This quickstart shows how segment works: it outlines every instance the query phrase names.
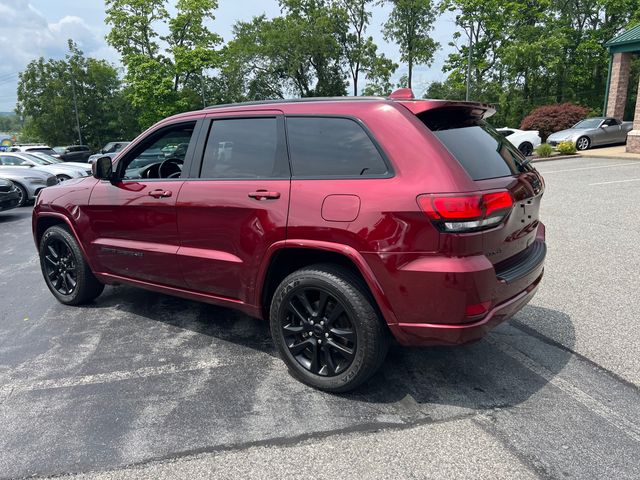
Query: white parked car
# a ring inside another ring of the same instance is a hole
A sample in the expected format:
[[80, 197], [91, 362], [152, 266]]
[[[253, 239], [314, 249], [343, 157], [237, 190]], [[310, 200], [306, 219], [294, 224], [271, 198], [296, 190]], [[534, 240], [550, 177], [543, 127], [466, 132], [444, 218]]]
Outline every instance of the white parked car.
[[519, 149], [519, 150], [523, 155], [528, 156], [532, 155], [535, 148], [541, 144], [541, 138], [539, 135], [539, 131], [527, 131], [518, 129], [508, 128], [504, 127], [496, 130], [506, 137], [507, 137], [510, 142]]

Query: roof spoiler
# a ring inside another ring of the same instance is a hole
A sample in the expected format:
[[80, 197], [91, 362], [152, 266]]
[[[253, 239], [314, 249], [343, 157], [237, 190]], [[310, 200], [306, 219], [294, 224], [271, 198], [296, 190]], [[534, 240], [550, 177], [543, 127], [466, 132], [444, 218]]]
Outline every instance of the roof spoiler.
[[437, 110], [468, 110], [468, 114], [474, 117], [485, 119], [490, 117], [496, 113], [495, 109], [492, 105], [478, 102], [434, 99], [415, 99], [413, 91], [409, 88], [402, 88], [393, 92], [388, 98], [402, 104], [415, 115], [418, 115], [428, 111]]

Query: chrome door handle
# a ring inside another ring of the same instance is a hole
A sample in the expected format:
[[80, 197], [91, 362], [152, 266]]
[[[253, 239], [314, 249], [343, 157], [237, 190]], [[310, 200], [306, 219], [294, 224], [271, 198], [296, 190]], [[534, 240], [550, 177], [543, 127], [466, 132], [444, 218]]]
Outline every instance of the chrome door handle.
[[167, 190], [160, 189], [156, 189], [149, 192], [148, 195], [155, 198], [165, 198], [170, 197], [172, 196], [172, 192]]

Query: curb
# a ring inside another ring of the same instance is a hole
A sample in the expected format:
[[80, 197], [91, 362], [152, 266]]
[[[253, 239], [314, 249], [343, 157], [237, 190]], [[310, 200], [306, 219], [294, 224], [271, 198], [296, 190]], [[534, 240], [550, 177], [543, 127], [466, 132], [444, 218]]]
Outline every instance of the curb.
[[550, 161], [566, 159], [575, 158], [579, 158], [582, 156], [578, 154], [573, 154], [571, 155], [561, 155], [549, 157], [533, 159], [532, 162], [533, 163], [543, 162]]

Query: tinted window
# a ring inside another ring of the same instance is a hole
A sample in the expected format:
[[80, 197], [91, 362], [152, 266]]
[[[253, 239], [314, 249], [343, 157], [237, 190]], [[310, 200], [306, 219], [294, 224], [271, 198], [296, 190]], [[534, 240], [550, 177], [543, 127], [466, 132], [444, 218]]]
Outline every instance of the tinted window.
[[608, 118], [610, 119], [606, 119], [604, 123], [605, 126], [617, 126], [618, 124], [617, 120], [616, 120], [612, 118]]
[[484, 121], [476, 117], [465, 108], [428, 111], [419, 116], [420, 120], [432, 131], [464, 168], [472, 179], [479, 180], [513, 175], [528, 168], [524, 165], [525, 160], [521, 153], [503, 136], [491, 126]]
[[203, 178], [277, 178], [289, 175], [283, 171], [282, 160], [286, 160], [279, 148], [278, 122], [276, 118], [248, 118], [246, 119], [226, 119], [213, 121], [210, 130], [200, 175]]
[[290, 154], [294, 176], [301, 177], [330, 176], [334, 177], [369, 176], [376, 176], [385, 175], [388, 171], [387, 167], [379, 152], [368, 135], [358, 123], [350, 119], [319, 117], [288, 117], [287, 122], [287, 133], [289, 142]]

